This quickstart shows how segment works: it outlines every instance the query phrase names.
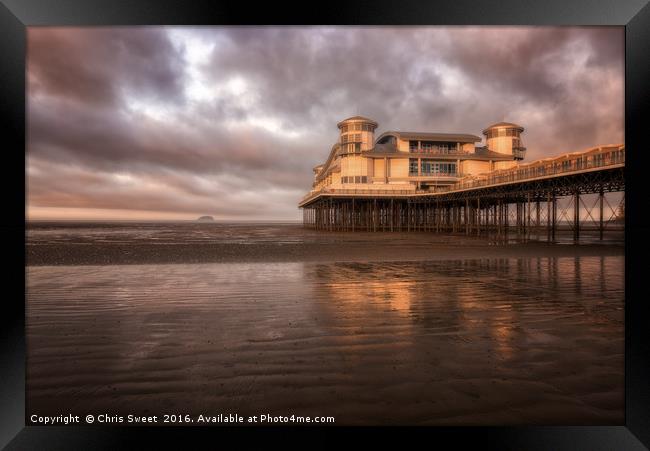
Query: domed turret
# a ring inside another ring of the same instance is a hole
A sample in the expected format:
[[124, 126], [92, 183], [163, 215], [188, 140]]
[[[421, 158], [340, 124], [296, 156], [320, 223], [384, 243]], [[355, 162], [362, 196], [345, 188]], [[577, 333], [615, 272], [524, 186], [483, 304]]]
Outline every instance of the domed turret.
[[360, 153], [364, 151], [372, 149], [374, 145], [374, 131], [378, 125], [376, 121], [360, 116], [353, 116], [338, 123], [337, 125], [340, 130], [340, 141], [342, 151], [348, 153]]
[[341, 121], [337, 125], [340, 130], [340, 147], [339, 154], [341, 159], [340, 166], [340, 180], [343, 185], [349, 184], [372, 183], [371, 179], [373, 174], [373, 160], [365, 158], [362, 153], [372, 149], [374, 145], [374, 131], [378, 125], [376, 121], [360, 116], [354, 116]]
[[483, 130], [483, 133], [486, 137], [486, 144], [488, 149], [492, 151], [513, 156], [514, 160], [521, 160], [524, 158], [526, 149], [521, 140], [521, 134], [525, 129], [521, 126], [513, 123], [505, 122], [500, 122], [494, 124]]

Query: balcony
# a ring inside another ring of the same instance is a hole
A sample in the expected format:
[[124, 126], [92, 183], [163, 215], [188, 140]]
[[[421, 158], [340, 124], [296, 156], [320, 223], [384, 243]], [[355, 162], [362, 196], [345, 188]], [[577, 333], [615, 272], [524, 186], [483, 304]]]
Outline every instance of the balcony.
[[410, 171], [409, 173], [409, 177], [460, 177], [460, 174], [456, 172], [423, 172], [419, 174], [417, 171]]
[[515, 160], [523, 160], [525, 156], [526, 148], [524, 147], [514, 147], [512, 151]]
[[409, 152], [414, 154], [437, 155], [466, 155], [472, 152], [465, 150], [460, 150], [455, 147], [440, 147], [436, 146], [432, 147], [419, 147], [421, 148], [411, 146], [409, 148]]

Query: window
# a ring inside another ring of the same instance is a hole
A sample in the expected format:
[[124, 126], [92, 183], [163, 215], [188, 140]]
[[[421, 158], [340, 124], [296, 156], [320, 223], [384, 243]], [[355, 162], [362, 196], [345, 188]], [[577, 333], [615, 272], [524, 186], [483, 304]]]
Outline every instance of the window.
[[[456, 163], [437, 162], [430, 160], [421, 160], [421, 171], [423, 175], [444, 175], [442, 176], [455, 175], [456, 173]], [[417, 162], [416, 167], [417, 169]]]
[[348, 135], [343, 135], [342, 138], [342, 143], [346, 143], [348, 140]]
[[418, 141], [409, 141], [409, 150], [412, 152], [420, 152], [429, 153], [448, 154], [455, 153], [457, 149], [457, 143], [449, 142], [444, 142], [424, 141], [420, 142], [420, 147], [418, 147]]
[[418, 160], [416, 159], [410, 159], [409, 162], [409, 174], [412, 175], [418, 175], [418, 168], [417, 163], [418, 165]]
[[357, 131], [361, 131], [361, 124], [354, 124], [354, 130]]
[[360, 153], [361, 149], [360, 150], [361, 143], [358, 142], [354, 144], [355, 148], [354, 149], [355, 153]]
[[347, 133], [348, 129], [348, 125], [343, 125], [341, 129], [342, 134], [343, 133]]
[[342, 183], [356, 184], [363, 183], [363, 184], [367, 183], [367, 179], [368, 180], [367, 176], [345, 176], [340, 178]]

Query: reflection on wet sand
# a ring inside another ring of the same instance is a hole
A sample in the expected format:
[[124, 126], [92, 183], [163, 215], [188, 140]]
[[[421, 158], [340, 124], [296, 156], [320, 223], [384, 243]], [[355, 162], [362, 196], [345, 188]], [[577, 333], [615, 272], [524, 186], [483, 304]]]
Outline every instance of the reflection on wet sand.
[[158, 412], [335, 415], [338, 424], [610, 424], [623, 423], [623, 289], [623, 257], [522, 258], [374, 263], [298, 263], [28, 267], [28, 410], [45, 414], [69, 405], [71, 412], [87, 413], [105, 411], [117, 414]]

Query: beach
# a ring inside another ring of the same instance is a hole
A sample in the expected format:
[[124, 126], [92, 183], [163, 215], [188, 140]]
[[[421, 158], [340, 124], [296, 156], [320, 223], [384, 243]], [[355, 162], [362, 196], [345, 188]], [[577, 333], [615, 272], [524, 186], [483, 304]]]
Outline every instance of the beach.
[[454, 235], [425, 232], [398, 233], [394, 232], [332, 232], [307, 229], [298, 224], [205, 224], [189, 222], [174, 224], [138, 223], [126, 225], [122, 223], [105, 224], [95, 223], [37, 223], [28, 230], [27, 262], [28, 266], [210, 263], [272, 262], [362, 262], [444, 260], [485, 258], [566, 257], [623, 255], [624, 236], [620, 231], [609, 232], [601, 243], [596, 233], [584, 234], [579, 245], [574, 246], [570, 231], [559, 236], [556, 243], [547, 243], [545, 234], [527, 241], [519, 240], [513, 235], [507, 244], [493, 238], [460, 234]]
[[557, 244], [534, 239], [499, 242], [486, 237], [425, 233], [364, 233], [318, 232], [293, 224], [126, 224], [44, 223], [27, 226], [27, 414], [203, 414], [334, 416], [338, 425], [486, 425], [519, 424], [607, 425], [624, 423], [624, 249], [622, 234], [608, 234], [603, 242], [587, 234], [580, 245], [560, 236]]

